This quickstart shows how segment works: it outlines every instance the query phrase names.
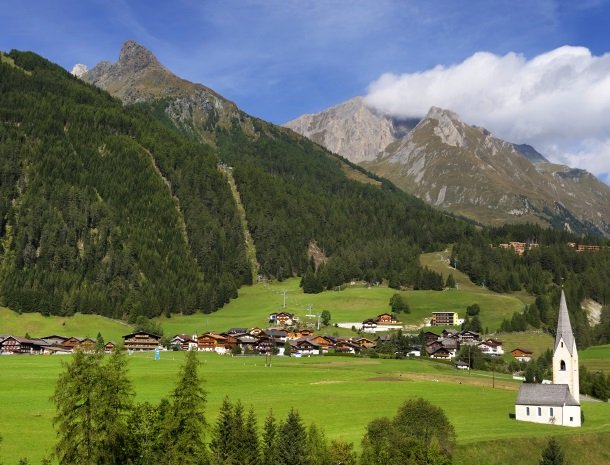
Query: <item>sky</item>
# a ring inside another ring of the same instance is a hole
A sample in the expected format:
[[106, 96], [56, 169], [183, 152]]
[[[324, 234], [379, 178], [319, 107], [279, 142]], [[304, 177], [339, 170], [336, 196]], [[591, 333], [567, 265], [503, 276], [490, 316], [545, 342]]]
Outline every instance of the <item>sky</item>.
[[398, 116], [423, 116], [432, 104], [457, 112], [465, 122], [485, 127], [498, 136], [514, 142], [532, 144], [550, 160], [589, 170], [610, 185], [610, 0], [148, 0], [3, 0], [0, 10], [0, 50], [32, 50], [70, 70], [78, 62], [91, 67], [101, 60], [116, 61], [123, 42], [132, 38], [152, 51], [164, 65], [181, 77], [207, 85], [252, 115], [280, 124], [306, 113], [315, 113], [360, 94], [376, 109]]

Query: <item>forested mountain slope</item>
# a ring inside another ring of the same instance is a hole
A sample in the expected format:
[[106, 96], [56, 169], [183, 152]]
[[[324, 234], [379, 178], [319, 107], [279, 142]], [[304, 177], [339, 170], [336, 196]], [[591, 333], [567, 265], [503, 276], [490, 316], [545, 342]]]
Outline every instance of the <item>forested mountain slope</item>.
[[0, 176], [1, 292], [3, 303], [17, 310], [38, 310], [51, 313], [93, 312], [115, 317], [176, 311], [212, 310], [225, 303], [242, 283], [251, 281], [239, 220], [230, 190], [224, 177], [217, 169], [217, 160], [211, 148], [191, 141], [138, 110], [124, 108], [121, 102], [103, 92], [72, 77], [62, 69], [33, 54], [12, 51], [10, 55], [16, 65], [0, 64]]
[[[237, 294], [238, 287], [252, 280], [240, 218], [227, 180], [218, 163], [229, 164], [245, 210], [246, 222], [254, 240], [262, 275], [279, 278], [313, 272], [325, 288], [356, 278], [374, 281], [394, 277], [406, 284], [438, 287], [438, 278], [418, 267], [417, 256], [423, 250], [432, 250], [474, 233], [473, 227], [433, 209], [288, 130], [250, 117], [229, 104], [203, 126], [191, 119], [175, 119], [173, 97], [138, 99], [140, 103], [125, 106], [104, 92], [79, 80], [34, 53], [12, 51], [0, 67], [0, 227], [1, 245], [0, 293], [2, 303], [16, 310], [68, 314], [87, 311], [120, 318], [176, 312], [213, 311]], [[316, 274], [312, 269], [306, 251], [315, 240], [329, 258]], [[192, 108], [194, 114], [208, 107]]]
[[[258, 262], [264, 275], [280, 279], [305, 272], [309, 267], [308, 246], [314, 240], [330, 259], [321, 272], [322, 287], [332, 287], [353, 278], [375, 281], [393, 276], [406, 284], [425, 280], [416, 259], [421, 250], [432, 250], [474, 232], [472, 227], [428, 207], [421, 201], [396, 189], [389, 183], [374, 176], [291, 131], [247, 115], [204, 86], [181, 80], [161, 65], [149, 50], [129, 40], [123, 47], [116, 63], [103, 62], [84, 75], [84, 79], [112, 92], [128, 105], [133, 104], [146, 109], [168, 124], [177, 127], [187, 136], [212, 141], [222, 162], [230, 165], [245, 209], [248, 225], [256, 246]], [[198, 98], [204, 92], [207, 98]]]

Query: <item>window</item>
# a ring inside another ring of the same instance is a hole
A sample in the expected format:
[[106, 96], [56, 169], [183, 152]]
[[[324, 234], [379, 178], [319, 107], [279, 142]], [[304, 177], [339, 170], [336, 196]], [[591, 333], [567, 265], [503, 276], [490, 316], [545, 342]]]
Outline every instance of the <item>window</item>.
[[566, 364], [564, 360], [561, 360], [560, 363], [560, 371], [566, 371]]
[[541, 416], [542, 412], [542, 411], [541, 407], [538, 407], [538, 416]]
[[530, 408], [528, 407], [526, 407], [526, 415], [529, 416], [530, 414]]
[[562, 348], [564, 347], [564, 345], [563, 341], [560, 343]]
[[553, 408], [550, 408], [550, 416], [553, 416]]
[[570, 417], [569, 420], [571, 422], [573, 422], [573, 417]]

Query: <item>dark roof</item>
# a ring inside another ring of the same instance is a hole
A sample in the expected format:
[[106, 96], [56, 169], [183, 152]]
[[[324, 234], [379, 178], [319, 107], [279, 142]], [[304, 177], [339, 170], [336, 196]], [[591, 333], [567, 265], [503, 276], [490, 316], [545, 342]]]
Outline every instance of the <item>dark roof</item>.
[[225, 333], [233, 335], [234, 334], [244, 334], [248, 332], [248, 329], [246, 328], [231, 328]]
[[562, 288], [558, 321], [554, 349], [556, 351], [562, 337], [566, 347], [571, 355], [573, 355], [574, 342], [574, 338], [572, 330], [568, 311], [564, 292]]
[[516, 402], [517, 405], [564, 406], [576, 406], [580, 405], [574, 398], [570, 392], [567, 384], [543, 384], [523, 383], [520, 387]]
[[[134, 336], [138, 334], [145, 334], [159, 339], [162, 337], [156, 334], [144, 331], [138, 331], [136, 332], [135, 332], [122, 336], [124, 340], [125, 339]], [[75, 338], [81, 340], [85, 339], [86, 338], [80, 339], [82, 338]]]

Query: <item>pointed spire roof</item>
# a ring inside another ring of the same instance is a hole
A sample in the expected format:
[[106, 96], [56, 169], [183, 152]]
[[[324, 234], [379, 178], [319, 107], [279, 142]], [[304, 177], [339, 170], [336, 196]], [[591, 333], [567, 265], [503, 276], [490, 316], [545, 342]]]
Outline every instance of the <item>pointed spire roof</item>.
[[564, 343], [571, 355], [573, 355], [574, 339], [564, 292], [562, 288], [561, 294], [560, 305], [557, 328], [554, 349], [556, 350], [562, 338]]

